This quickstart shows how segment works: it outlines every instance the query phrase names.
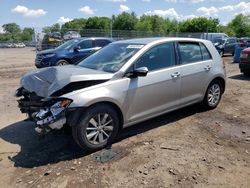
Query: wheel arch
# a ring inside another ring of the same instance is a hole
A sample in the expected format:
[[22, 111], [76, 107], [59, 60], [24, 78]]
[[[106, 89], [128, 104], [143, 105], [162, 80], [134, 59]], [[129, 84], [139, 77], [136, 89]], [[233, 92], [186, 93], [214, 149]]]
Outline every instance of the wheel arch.
[[222, 87], [222, 93], [226, 92], [225, 91], [226, 84], [225, 79], [219, 76], [216, 77], [210, 82], [208, 86], [213, 82], [215, 81], [219, 81]]
[[72, 62], [70, 58], [64, 57], [59, 57], [57, 61], [57, 62], [61, 60], [66, 60], [66, 61], [70, 63], [68, 64], [72, 64]]
[[121, 130], [123, 128], [124, 118], [122, 111], [117, 104], [114, 103], [109, 101], [104, 101], [100, 102], [97, 102], [90, 105], [86, 107], [80, 107], [76, 109], [76, 111], [69, 112], [69, 114], [67, 120], [67, 121], [70, 126], [74, 126], [77, 125], [82, 114], [88, 110], [90, 108], [95, 107], [93, 106], [104, 105], [108, 105], [112, 107], [117, 112], [119, 120], [119, 130]]

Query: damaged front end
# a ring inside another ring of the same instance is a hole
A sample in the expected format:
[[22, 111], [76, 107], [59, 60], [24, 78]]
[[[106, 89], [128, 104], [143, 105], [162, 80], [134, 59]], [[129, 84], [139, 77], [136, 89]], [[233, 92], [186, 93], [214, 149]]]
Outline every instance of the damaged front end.
[[35, 131], [41, 134], [44, 134], [51, 131], [52, 130], [57, 130], [61, 129], [66, 122], [66, 115], [68, 106], [72, 103], [72, 100], [64, 98], [46, 98], [46, 99], [38, 96], [34, 93], [29, 92], [23, 88], [19, 88], [16, 93], [16, 97], [19, 97], [18, 104], [19, 107], [22, 113], [26, 113], [30, 116], [28, 117], [35, 122], [36, 126]]
[[22, 113], [28, 114], [29, 118], [35, 122], [37, 126], [36, 131], [40, 133], [46, 133], [53, 129], [61, 129], [66, 122], [68, 113], [70, 111], [74, 111], [74, 109], [68, 106], [73, 102], [72, 99], [68, 99], [61, 96], [79, 90], [100, 84], [105, 82], [112, 78], [113, 74], [104, 72], [71, 65], [67, 66], [59, 66], [47, 68], [36, 70], [29, 72], [22, 77], [20, 81], [20, 88], [16, 92], [16, 96], [18, 99], [18, 106]]

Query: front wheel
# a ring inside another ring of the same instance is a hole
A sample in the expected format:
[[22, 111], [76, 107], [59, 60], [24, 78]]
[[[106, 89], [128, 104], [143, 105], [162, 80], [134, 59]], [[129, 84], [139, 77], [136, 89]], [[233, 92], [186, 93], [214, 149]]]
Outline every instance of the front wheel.
[[220, 82], [216, 80], [212, 81], [214, 82], [211, 82], [207, 89], [205, 96], [202, 103], [205, 108], [208, 109], [213, 109], [217, 107], [221, 99], [222, 93], [222, 87]]
[[101, 149], [108, 145], [109, 144], [111, 144], [114, 139], [117, 135], [119, 127], [119, 120], [117, 112], [109, 105], [108, 105], [102, 104], [104, 105], [96, 105], [87, 109], [87, 110], [82, 116], [78, 125], [72, 127], [72, 131], [73, 137], [76, 142], [81, 148], [92, 151], [95, 150]]
[[60, 60], [55, 64], [58, 66], [68, 65], [70, 63], [66, 60], [62, 59]]

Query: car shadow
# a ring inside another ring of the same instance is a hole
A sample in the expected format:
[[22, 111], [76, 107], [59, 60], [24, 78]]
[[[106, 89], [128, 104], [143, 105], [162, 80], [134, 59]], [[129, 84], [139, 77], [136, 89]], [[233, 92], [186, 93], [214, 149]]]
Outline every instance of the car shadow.
[[[18, 144], [21, 148], [19, 153], [13, 157], [9, 157], [9, 160], [13, 161], [15, 167], [19, 167], [30, 168], [56, 163], [62, 161], [70, 160], [79, 158], [91, 154], [90, 152], [86, 152], [84, 151], [76, 145], [71, 135], [64, 131], [58, 131], [49, 133], [43, 137], [39, 137], [37, 133], [34, 130], [34, 123], [27, 121], [21, 121], [10, 125], [0, 130], [0, 137], [7, 142], [14, 144]], [[115, 142], [116, 143], [128, 138], [151, 130], [168, 124], [202, 111], [197, 105], [188, 107], [166, 114], [162, 115], [158, 117], [133, 126], [127, 128], [122, 130]], [[112, 146], [108, 146], [109, 149]]]
[[237, 75], [231, 76], [228, 78], [238, 80], [243, 80], [250, 81], [250, 77], [243, 74], [239, 74]]

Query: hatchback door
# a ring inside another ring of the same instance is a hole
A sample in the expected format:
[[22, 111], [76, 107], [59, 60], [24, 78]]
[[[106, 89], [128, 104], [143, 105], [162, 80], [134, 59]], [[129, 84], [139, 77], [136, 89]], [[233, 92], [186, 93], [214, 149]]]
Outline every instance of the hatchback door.
[[196, 42], [179, 42], [179, 50], [181, 69], [180, 74], [181, 72], [181, 99], [180, 101], [181, 105], [186, 105], [194, 103], [199, 101], [203, 99], [204, 93], [205, 88], [208, 82], [211, 75], [210, 72], [211, 67], [212, 69], [212, 59], [211, 55], [207, 49], [204, 44]]
[[131, 78], [128, 89], [128, 108], [126, 116], [129, 122], [143, 119], [147, 119], [151, 117], [165, 112], [171, 109], [175, 108], [179, 105], [180, 91], [180, 68], [176, 64], [176, 58], [175, 47], [174, 43], [170, 42], [156, 46], [152, 48], [139, 58], [139, 60], [135, 63], [134, 68], [147, 67], [149, 71], [148, 75], [144, 77]]

